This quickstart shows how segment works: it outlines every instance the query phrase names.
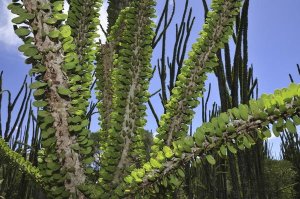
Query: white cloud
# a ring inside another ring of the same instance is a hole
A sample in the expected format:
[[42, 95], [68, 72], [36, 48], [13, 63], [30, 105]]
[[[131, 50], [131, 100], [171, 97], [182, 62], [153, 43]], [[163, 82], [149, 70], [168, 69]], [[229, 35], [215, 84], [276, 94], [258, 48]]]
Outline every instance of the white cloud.
[[[22, 44], [22, 40], [15, 35], [13, 28], [13, 23], [10, 21], [17, 16], [13, 14], [7, 9], [7, 5], [12, 1], [8, 0], [0, 0], [0, 14], [1, 12], [0, 19], [0, 43], [1, 43], [8, 47], [15, 47]], [[108, 4], [107, 0], [104, 0], [103, 4], [100, 10], [100, 16], [99, 18], [103, 28], [107, 30], [108, 23], [107, 18], [107, 10]], [[106, 38], [104, 34], [100, 28], [99, 27], [100, 40], [101, 38], [102, 43], [106, 42]], [[69, 9], [69, 4], [65, 1], [64, 8], [64, 12], [67, 13]]]
[[22, 41], [20, 38], [18, 38], [14, 32], [13, 27], [13, 23], [10, 21], [17, 15], [12, 14], [7, 8], [7, 5], [12, 1], [8, 0], [4, 0], [0, 2], [0, 14], [1, 12], [0, 21], [0, 43], [4, 44], [7, 47], [14, 47], [20, 45]]
[[64, 1], [64, 8], [63, 13], [67, 13], [69, 10], [69, 5], [67, 1], [65, 0]]

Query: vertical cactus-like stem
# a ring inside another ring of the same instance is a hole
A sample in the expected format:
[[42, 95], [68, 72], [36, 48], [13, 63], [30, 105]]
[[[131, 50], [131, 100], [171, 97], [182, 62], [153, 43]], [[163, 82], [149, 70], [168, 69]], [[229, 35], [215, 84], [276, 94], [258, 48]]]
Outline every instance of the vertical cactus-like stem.
[[87, 128], [89, 124], [89, 118], [87, 118], [87, 109], [91, 95], [90, 88], [93, 80], [92, 75], [94, 68], [94, 61], [96, 58], [96, 54], [99, 49], [97, 44], [95, 41], [99, 36], [97, 32], [97, 27], [99, 23], [99, 10], [103, 0], [86, 0], [88, 1], [70, 0], [70, 8], [67, 23], [71, 28], [71, 35], [73, 40], [68, 42], [74, 42], [75, 45], [67, 52], [66, 57], [68, 62], [64, 66], [67, 72], [69, 78], [68, 82], [69, 86], [72, 108], [70, 109], [70, 116], [68, 121], [70, 126], [70, 133], [76, 135], [78, 144], [74, 146], [81, 156], [81, 159], [88, 168], [86, 168], [86, 174], [93, 174], [93, 169], [89, 166], [93, 161], [93, 153], [92, 146], [94, 143], [90, 138], [90, 132]]
[[111, 124], [111, 114], [113, 110], [112, 107], [113, 96], [112, 79], [112, 73], [114, 66], [113, 61], [113, 57], [115, 46], [113, 41], [108, 43], [101, 46], [101, 50], [97, 57], [97, 61], [98, 61], [96, 69], [96, 82], [97, 86], [96, 89], [98, 89], [97, 97], [99, 101], [97, 106], [100, 113], [100, 121], [101, 129], [99, 133], [100, 141], [100, 149], [103, 153], [107, 144], [108, 130]]
[[[194, 114], [193, 108], [195, 108], [199, 103], [197, 99], [201, 93], [200, 91], [203, 90], [206, 73], [212, 70], [218, 63], [215, 54], [219, 48], [223, 46], [224, 40], [227, 40], [229, 34], [231, 36], [232, 28], [231, 29], [232, 19], [226, 15], [231, 12], [236, 14], [239, 11], [235, 10], [240, 6], [240, 1], [232, 1], [228, 0], [223, 2], [222, 6], [215, 0], [212, 5], [215, 10], [208, 13], [207, 23], [215, 24], [222, 27], [213, 30], [209, 30], [209, 34], [204, 31], [208, 31], [208, 24], [205, 24], [201, 37], [196, 44], [193, 45], [193, 51], [189, 53], [189, 58], [184, 63], [184, 65], [181, 70], [183, 72], [178, 77], [176, 84], [172, 91], [173, 94], [170, 100], [166, 106], [167, 108], [166, 114], [162, 115], [160, 123], [160, 126], [157, 131], [159, 133], [157, 137], [165, 142], [160, 142], [161, 148], [163, 144], [170, 145], [172, 141], [178, 139], [186, 134], [189, 125]], [[157, 150], [157, 147], [152, 149]]]
[[[100, 50], [97, 55], [97, 66], [95, 71], [97, 88], [96, 89], [98, 90], [97, 97], [99, 101], [98, 108], [100, 113], [100, 117], [99, 119], [101, 127], [100, 133], [100, 149], [103, 153], [107, 144], [108, 130], [111, 124], [111, 114], [113, 110], [112, 108], [113, 94], [113, 88], [112, 73], [115, 66], [114, 61], [114, 54], [117, 54], [120, 47], [119, 45], [122, 33], [125, 27], [124, 24], [124, 20], [126, 16], [121, 11], [121, 9], [127, 6], [132, 0], [119, 1], [115, 1], [111, 0], [113, 1], [109, 1], [108, 14], [108, 22], [109, 20], [107, 44], [101, 44]], [[118, 16], [118, 18], [115, 17]]]
[[113, 100], [111, 118], [111, 124], [108, 131], [107, 144], [105, 148], [102, 160], [102, 166], [100, 170], [100, 181], [103, 185], [103, 188], [108, 191], [119, 183], [124, 175], [134, 168], [144, 163], [146, 158], [146, 154], [143, 141], [145, 132], [143, 128], [146, 122], [144, 118], [146, 108], [145, 103], [148, 101], [149, 95], [147, 91], [149, 82], [148, 79], [152, 76], [150, 61], [152, 50], [151, 44], [153, 37], [153, 23], [150, 18], [154, 15], [154, 2], [149, 0], [135, 1], [131, 3], [129, 7], [121, 11], [120, 16], [114, 27], [119, 27], [121, 22], [125, 23], [122, 31], [118, 49], [114, 56], [114, 65], [116, 66], [113, 70], [112, 78], [113, 84]]
[[[73, 40], [70, 27], [62, 23], [68, 16], [62, 13], [63, 5], [63, 1], [33, 0], [24, 0], [23, 3], [14, 3], [9, 6], [13, 13], [18, 14], [19, 18], [14, 19], [14, 23], [28, 25], [26, 26], [17, 26], [15, 31], [18, 36], [22, 38], [25, 44], [18, 48], [28, 57], [27, 62], [33, 64], [32, 74], [35, 74], [37, 81], [30, 85], [31, 89], [35, 89], [34, 96], [36, 100], [33, 105], [40, 108], [38, 115], [38, 119], [42, 138], [41, 143], [43, 150], [40, 151], [39, 166], [46, 186], [45, 187], [50, 197], [61, 198], [75, 197], [80, 198], [85, 198], [81, 192], [76, 187], [85, 182], [86, 178], [80, 159], [80, 154], [76, 147], [78, 144], [76, 140], [77, 136], [71, 130], [73, 126], [69, 124], [69, 117], [74, 111], [72, 108], [72, 93], [69, 89], [70, 83], [68, 74], [74, 64], [71, 58], [74, 47]], [[32, 32], [33, 38], [29, 33]]]
[[100, 143], [100, 149], [103, 153], [105, 150], [107, 145], [107, 141], [109, 134], [108, 130], [109, 130], [112, 124], [111, 121], [111, 114], [113, 110], [113, 86], [112, 73], [115, 67], [114, 58], [114, 54], [117, 54], [120, 47], [119, 45], [121, 38], [122, 33], [125, 27], [123, 23], [125, 16], [124, 12], [121, 12], [117, 21], [115, 25], [111, 29], [108, 39], [107, 43], [101, 45], [101, 48], [97, 55], [97, 66], [95, 71], [97, 90], [97, 97], [99, 101], [97, 107], [100, 113], [100, 118], [99, 118], [101, 129], [99, 133]]

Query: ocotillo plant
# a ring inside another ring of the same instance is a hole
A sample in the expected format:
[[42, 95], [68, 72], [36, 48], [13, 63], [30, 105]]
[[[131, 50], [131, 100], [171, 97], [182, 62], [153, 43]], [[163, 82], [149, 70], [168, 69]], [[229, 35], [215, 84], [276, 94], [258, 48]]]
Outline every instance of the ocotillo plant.
[[[264, 157], [262, 155], [262, 143], [259, 142], [250, 150], [241, 151], [236, 155], [229, 154], [228, 161], [223, 159], [217, 160], [217, 164], [213, 167], [207, 164], [201, 165], [197, 165], [193, 172], [190, 176], [198, 176], [192, 177], [187, 176], [187, 182], [191, 185], [187, 186], [189, 198], [193, 198], [193, 190], [199, 198], [207, 196], [210, 198], [230, 198], [234, 199], [243, 198], [264, 198], [263, 184], [262, 161]], [[224, 112], [231, 108], [236, 107], [241, 103], [246, 104], [253, 97], [257, 87], [257, 80], [253, 78], [253, 68], [248, 68], [248, 43], [247, 39], [248, 29], [248, 13], [249, 1], [245, 0], [241, 12], [236, 18], [235, 28], [233, 42], [235, 46], [233, 57], [230, 50], [233, 45], [226, 44], [224, 49], [217, 52], [219, 63], [214, 69], [218, 82], [220, 99], [220, 110]], [[206, 12], [209, 10], [205, 0], [202, 1]], [[192, 186], [201, 186], [198, 189], [190, 188]], [[207, 119], [204, 116], [203, 122]], [[193, 183], [189, 182], [189, 178]]]
[[[283, 132], [280, 136], [282, 142], [281, 145], [281, 150], [283, 157], [283, 159], [287, 160], [293, 163], [294, 166], [297, 173], [296, 178], [296, 184], [294, 185], [294, 189], [296, 192], [296, 198], [300, 196], [300, 148], [300, 141], [299, 134], [297, 133]], [[294, 80], [295, 76], [293, 78], [293, 75], [289, 74], [290, 80], [293, 84]], [[298, 77], [300, 76], [300, 67], [298, 63], [297, 65]]]
[[[29, 58], [25, 61], [33, 66], [30, 74], [34, 75], [36, 81], [29, 86], [34, 91], [35, 100], [32, 105], [39, 108], [37, 119], [41, 133], [41, 149], [39, 150], [38, 165], [34, 166], [20, 155], [10, 149], [4, 139], [0, 140], [1, 157], [31, 177], [42, 187], [48, 198], [150, 198], [154, 197], [165, 198], [172, 197], [172, 191], [182, 184], [184, 177], [183, 168], [187, 162], [205, 159], [211, 164], [216, 164], [211, 150], [218, 150], [220, 156], [224, 157], [231, 153], [236, 153], [237, 149], [250, 148], [260, 139], [265, 139], [272, 136], [268, 127], [271, 122], [277, 131], [282, 131], [285, 127], [292, 133], [300, 123], [300, 104], [299, 100], [300, 85], [292, 84], [286, 89], [278, 90], [272, 95], [263, 95], [259, 100], [250, 100], [248, 105], [241, 105], [222, 113], [197, 129], [193, 136], [187, 136], [188, 127], [194, 115], [193, 109], [199, 104], [198, 98], [202, 95], [207, 74], [219, 64], [216, 54], [224, 45], [233, 33], [233, 24], [242, 4], [241, 0], [214, 0], [199, 37], [184, 62], [174, 85], [170, 99], [165, 102], [165, 112], [159, 121], [158, 134], [155, 138], [148, 161], [144, 144], [146, 103], [149, 99], [148, 87], [152, 72], [150, 61], [152, 51], [154, 32], [154, 24], [151, 19], [155, 15], [154, 0], [140, 0], [126, 1], [127, 7], [122, 10], [108, 32], [108, 42], [101, 45], [95, 41], [98, 36], [96, 32], [99, 21], [98, 16], [101, 0], [70, 0], [70, 9], [68, 14], [62, 14], [64, 1], [52, 0], [15, 0], [8, 7], [17, 17], [13, 19], [16, 34], [25, 42], [18, 48]], [[101, 128], [99, 133], [101, 153], [99, 179], [94, 183], [95, 168], [91, 164], [94, 160], [93, 155], [95, 143], [91, 140], [88, 128], [89, 121], [86, 117], [95, 59], [97, 62], [96, 72]], [[254, 130], [259, 137], [251, 136]]]
[[[40, 138], [38, 128], [31, 104], [31, 90], [28, 89], [26, 81], [27, 77], [24, 80], [22, 85], [17, 93], [16, 97], [13, 97], [13, 93], [4, 89], [2, 84], [3, 80], [3, 70], [0, 74], [0, 126], [1, 138], [5, 140], [5, 142], [9, 143], [10, 148], [18, 153], [26, 160], [30, 161], [33, 165], [37, 166], [37, 152], [40, 148], [39, 143]], [[6, 198], [18, 198], [21, 194], [24, 198], [28, 198], [34, 189], [37, 194], [38, 190], [32, 181], [24, 174], [20, 173], [18, 168], [13, 167], [1, 158], [0, 171], [1, 175], [0, 195]], [[19, 107], [19, 100], [21, 104]]]

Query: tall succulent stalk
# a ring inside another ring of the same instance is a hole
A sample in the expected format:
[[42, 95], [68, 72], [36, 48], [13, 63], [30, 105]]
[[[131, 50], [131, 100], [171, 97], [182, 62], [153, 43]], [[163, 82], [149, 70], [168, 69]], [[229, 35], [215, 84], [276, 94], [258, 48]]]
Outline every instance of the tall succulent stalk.
[[[150, 45], [153, 37], [152, 29], [153, 25], [150, 19], [153, 15], [153, 10], [154, 2], [146, 0], [145, 1], [133, 2], [128, 7], [121, 11], [120, 17], [112, 28], [112, 37], [119, 34], [119, 45], [115, 48], [114, 59], [114, 67], [112, 71], [112, 80], [113, 84], [112, 91], [113, 95], [112, 110], [110, 118], [107, 138], [105, 141], [107, 146], [104, 149], [102, 160], [102, 168], [100, 171], [100, 182], [103, 182], [103, 188], [107, 191], [119, 184], [124, 175], [145, 162], [146, 154], [145, 148], [143, 142], [145, 131], [143, 127], [147, 121], [144, 119], [146, 107], [144, 103], [148, 101], [148, 80], [151, 75], [150, 61], [152, 49]], [[118, 33], [121, 27], [121, 34]], [[122, 18], [128, 16], [126, 19]]]

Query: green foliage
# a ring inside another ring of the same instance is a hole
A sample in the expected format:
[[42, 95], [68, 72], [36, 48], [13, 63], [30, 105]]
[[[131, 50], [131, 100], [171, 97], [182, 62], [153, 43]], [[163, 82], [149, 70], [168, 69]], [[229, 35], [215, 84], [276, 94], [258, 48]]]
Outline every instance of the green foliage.
[[[103, 197], [109, 197], [111, 188], [116, 186], [122, 179], [127, 174], [138, 165], [142, 165], [146, 159], [146, 153], [144, 145], [144, 138], [145, 112], [144, 103], [147, 102], [149, 96], [147, 92], [149, 80], [151, 73], [150, 60], [153, 49], [149, 46], [153, 37], [153, 23], [149, 18], [153, 16], [154, 8], [153, 10], [154, 2], [150, 0], [132, 2], [130, 6], [122, 11], [120, 16], [127, 16], [126, 20], [123, 22], [124, 28], [120, 35], [120, 40], [118, 50], [114, 55], [114, 63], [115, 67], [112, 72], [113, 92], [113, 97], [111, 119], [111, 127], [104, 133], [108, 133], [107, 138], [107, 145], [103, 147], [104, 151], [102, 158], [103, 165], [100, 171], [100, 181], [103, 187]], [[116, 22], [114, 29], [121, 26], [121, 19]], [[134, 178], [138, 180], [141, 171], [139, 169], [138, 174], [134, 174]], [[118, 191], [118, 193], [121, 197], [124, 194]], [[122, 142], [125, 145], [121, 146]]]
[[241, 1], [228, 1], [224, 4], [214, 0], [211, 7], [214, 9], [208, 13], [206, 22], [204, 25], [197, 42], [193, 44], [192, 49], [187, 60], [185, 60], [184, 65], [181, 70], [181, 74], [178, 76], [178, 80], [175, 87], [172, 91], [172, 96], [166, 106], [166, 113], [161, 117], [160, 126], [157, 131], [159, 133], [158, 138], [164, 140], [163, 144], [171, 145], [172, 140], [176, 140], [179, 139], [185, 135], [189, 124], [190, 124], [194, 114], [193, 110], [199, 103], [198, 99], [204, 87], [204, 83], [206, 79], [206, 73], [211, 71], [217, 62], [215, 55], [218, 49], [222, 48], [224, 43], [228, 41], [228, 37], [232, 34], [232, 27], [234, 19], [240, 8]]
[[29, 162], [24, 159], [19, 153], [12, 151], [5, 141], [1, 138], [0, 139], [0, 156], [1, 162], [6, 161], [13, 167], [16, 167], [23, 171], [26, 175], [28, 175], [33, 179], [34, 179], [36, 183], [41, 184], [43, 184], [42, 177], [39, 170], [35, 167]]
[[90, 132], [86, 129], [89, 123], [86, 117], [86, 110], [89, 104], [88, 101], [91, 96], [90, 89], [92, 82], [93, 61], [95, 60], [95, 55], [98, 48], [95, 43], [95, 39], [99, 37], [97, 33], [97, 25], [99, 14], [99, 10], [103, 0], [91, 0], [85, 1], [75, 0], [70, 2], [70, 8], [65, 26], [63, 26], [59, 29], [62, 37], [63, 37], [63, 46], [65, 53], [64, 68], [68, 75], [69, 79], [69, 85], [68, 94], [71, 98], [72, 107], [69, 112], [71, 113], [69, 125], [69, 129], [72, 134], [77, 135], [77, 142], [76, 149], [81, 155], [81, 159], [85, 166], [87, 175], [91, 176], [91, 168], [88, 166], [94, 161], [93, 154], [94, 150], [92, 150], [93, 141], [89, 137]]
[[216, 161], [212, 155], [206, 155], [206, 158], [208, 162], [212, 165], [215, 165], [216, 163]]
[[[273, 95], [263, 95], [259, 100], [250, 100], [248, 105], [241, 105], [226, 112], [199, 127], [192, 136], [185, 136], [194, 115], [193, 109], [199, 105], [198, 97], [202, 96], [207, 73], [213, 71], [218, 64], [216, 53], [226, 43], [233, 32], [232, 27], [241, 6], [241, 0], [213, 0], [211, 6], [212, 10], [207, 13], [207, 18], [199, 37], [189, 53], [179, 74], [170, 99], [166, 104], [166, 111], [159, 122], [158, 135], [154, 138], [150, 156], [144, 139], [148, 136], [144, 128], [145, 124], [146, 108], [145, 103], [149, 101], [148, 86], [153, 73], [150, 62], [152, 54], [152, 44], [154, 36], [154, 25], [151, 19], [155, 14], [155, 0], [133, 0], [121, 11], [117, 20], [112, 20], [107, 44], [101, 45], [95, 41], [99, 37], [97, 30], [101, 0], [70, 0], [70, 9], [68, 14], [62, 13], [64, 1], [59, 0], [45, 1], [41, 4], [32, 5], [16, 0], [7, 7], [18, 16], [12, 20], [16, 25], [15, 32], [25, 42], [18, 49], [29, 58], [25, 61], [33, 66], [30, 72], [37, 79], [29, 87], [34, 90], [35, 100], [32, 105], [39, 108], [37, 119], [41, 133], [41, 148], [38, 152], [38, 168], [34, 167], [19, 154], [11, 150], [4, 140], [0, 139], [1, 158], [18, 168], [41, 185], [49, 198], [138, 198], [151, 198], [159, 195], [166, 198], [171, 197], [171, 190], [176, 190], [181, 186], [185, 177], [184, 165], [192, 161], [206, 161], [212, 166], [216, 164], [216, 154], [223, 158], [240, 150], [249, 149], [257, 142], [271, 137], [270, 123], [276, 136], [285, 129], [292, 133], [296, 133], [296, 126], [299, 125], [300, 85], [292, 83], [287, 89], [277, 90]], [[101, 130], [97, 135], [100, 140], [100, 168], [99, 173], [90, 166], [94, 163], [95, 143], [90, 137], [89, 122], [87, 109], [91, 95], [90, 91], [92, 86], [96, 55], [97, 61], [96, 75], [101, 123]], [[258, 134], [258, 140], [253, 136], [253, 132]]]
[[24, 37], [29, 35], [30, 34], [30, 30], [26, 29], [28, 28], [21, 28], [23, 27], [16, 29], [15, 32], [19, 37]]
[[[225, 122], [225, 126], [230, 126], [234, 129], [228, 131], [226, 127], [223, 131], [221, 131], [222, 125], [216, 123], [221, 117], [214, 119], [210, 123], [205, 123], [195, 131], [192, 142], [185, 139], [181, 139], [173, 142], [173, 148], [172, 150], [175, 155], [175, 158], [166, 159], [162, 159], [159, 157], [160, 151], [157, 152], [155, 158], [151, 158], [150, 163], [153, 169], [145, 172], [142, 181], [138, 180], [133, 183], [122, 186], [133, 194], [137, 194], [136, 191], [141, 188], [148, 189], [150, 193], [156, 193], [155, 184], [158, 184], [162, 182], [161, 173], [170, 175], [176, 173], [176, 169], [180, 169], [180, 163], [185, 162], [196, 156], [200, 158], [204, 156], [210, 164], [216, 164], [213, 156], [206, 154], [215, 149], [219, 149], [219, 150], [228, 148], [232, 153], [236, 153], [237, 149], [250, 148], [255, 142], [252, 137], [251, 132], [255, 129], [263, 129], [268, 127], [269, 123], [273, 123], [283, 117], [288, 118], [283, 122], [283, 126], [287, 126], [289, 120], [294, 126], [294, 121], [291, 119], [295, 116], [299, 116], [299, 109], [300, 85], [292, 84], [289, 87], [284, 89], [275, 91], [274, 95], [264, 95], [259, 99], [250, 101], [250, 106], [244, 105], [238, 108], [232, 109], [227, 112], [227, 117], [229, 120]], [[261, 139], [265, 139], [269, 136], [258, 130], [260, 140]], [[246, 109], [249, 115], [243, 119], [242, 114]], [[284, 112], [278, 111], [284, 107], [285, 111]], [[198, 140], [199, 136], [205, 139]]]
[[267, 159], [265, 164], [265, 168], [264, 168], [266, 175], [266, 182], [265, 186], [268, 198], [281, 199], [291, 199], [295, 198], [295, 191], [293, 190], [293, 186], [297, 183], [295, 179], [296, 172], [293, 166], [289, 161], [283, 160], [277, 160]]

